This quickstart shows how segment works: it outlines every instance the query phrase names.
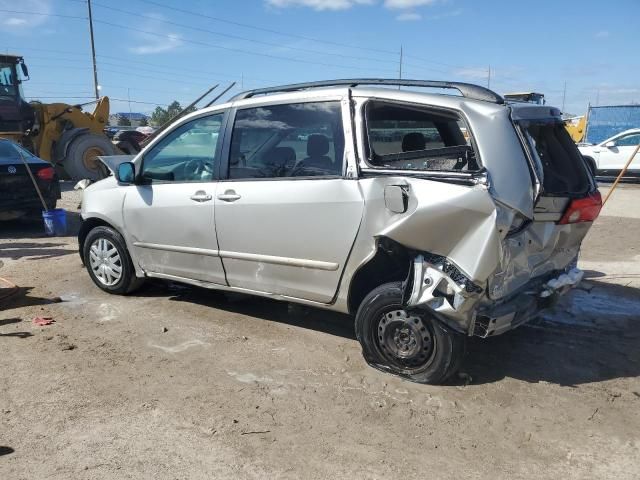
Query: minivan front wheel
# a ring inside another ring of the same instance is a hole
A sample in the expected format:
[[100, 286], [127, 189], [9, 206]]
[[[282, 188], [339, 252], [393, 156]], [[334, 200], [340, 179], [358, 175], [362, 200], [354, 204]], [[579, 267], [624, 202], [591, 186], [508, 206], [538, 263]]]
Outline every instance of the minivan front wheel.
[[419, 383], [440, 384], [457, 371], [464, 356], [466, 337], [446, 327], [427, 311], [406, 311], [402, 305], [402, 282], [394, 282], [379, 286], [367, 295], [361, 304], [356, 315], [356, 335], [361, 344], [365, 360], [375, 368], [395, 374]]
[[144, 280], [136, 277], [134, 268], [123, 238], [116, 230], [106, 226], [99, 226], [92, 229], [85, 238], [83, 249], [83, 259], [88, 272], [94, 283], [104, 291], [114, 294], [124, 294], [131, 293], [142, 285]]

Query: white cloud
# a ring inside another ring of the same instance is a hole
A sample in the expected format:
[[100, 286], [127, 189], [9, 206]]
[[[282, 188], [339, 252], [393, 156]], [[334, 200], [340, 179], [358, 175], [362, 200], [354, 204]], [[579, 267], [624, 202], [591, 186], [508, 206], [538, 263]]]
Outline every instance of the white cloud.
[[418, 21], [422, 19], [422, 15], [414, 12], [409, 12], [405, 13], [402, 13], [397, 16], [396, 15], [396, 20], [401, 21]]
[[398, 9], [403, 10], [415, 8], [420, 6], [424, 6], [431, 5], [437, 2], [439, 0], [384, 0], [384, 7], [391, 9]]
[[[13, 13], [0, 19], [0, 29], [16, 33], [39, 26], [46, 22], [51, 17], [47, 17], [46, 14], [51, 13], [51, 0], [22, 0], [18, 3], [14, 0], [0, 0], [0, 10], [16, 10], [18, 5], [20, 11], [32, 12], [35, 14], [27, 14]], [[34, 13], [40, 13], [45, 15], [37, 15]]]
[[595, 38], [599, 38], [604, 39], [602, 38], [607, 38], [610, 36], [610, 32], [606, 30], [601, 30], [603, 31], [599, 31], [595, 34]]
[[295, 7], [308, 7], [319, 11], [328, 10], [343, 10], [351, 8], [358, 5], [369, 5], [373, 3], [373, 0], [266, 0], [267, 5], [278, 8]]
[[4, 25], [9, 26], [18, 26], [25, 25], [28, 23], [26, 19], [23, 18], [11, 17], [4, 21]]
[[[147, 55], [165, 52], [173, 50], [183, 45], [182, 36], [176, 33], [163, 33], [162, 36], [139, 32], [136, 35], [136, 45], [129, 47], [129, 52], [140, 55]], [[147, 19], [142, 26], [141, 30], [153, 32], [164, 32], [163, 16], [158, 14], [150, 14], [145, 16]]]

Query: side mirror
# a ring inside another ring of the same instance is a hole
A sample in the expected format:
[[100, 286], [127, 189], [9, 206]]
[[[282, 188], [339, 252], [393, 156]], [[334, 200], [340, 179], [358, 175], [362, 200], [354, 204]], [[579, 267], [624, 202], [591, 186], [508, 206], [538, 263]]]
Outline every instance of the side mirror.
[[135, 165], [131, 162], [125, 162], [118, 165], [117, 172], [116, 176], [119, 183], [126, 184], [130, 184], [134, 183], [135, 179]]
[[21, 63], [21, 69], [24, 77], [28, 80], [29, 78], [29, 74], [28, 69], [26, 65], [27, 64]]
[[616, 146], [616, 145], [615, 141], [607, 141], [604, 146], [607, 148], [612, 148]]

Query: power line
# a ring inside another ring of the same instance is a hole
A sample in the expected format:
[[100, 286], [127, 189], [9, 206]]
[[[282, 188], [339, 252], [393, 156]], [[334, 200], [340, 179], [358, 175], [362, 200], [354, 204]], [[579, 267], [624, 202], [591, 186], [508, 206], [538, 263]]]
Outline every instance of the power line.
[[[326, 63], [288, 57], [284, 57], [265, 53], [261, 53], [230, 47], [223, 46], [210, 43], [182, 38], [181, 40], [187, 43], [215, 48], [233, 52], [262, 57], [288, 61], [299, 63], [315, 65], [333, 68], [369, 70], [388, 71], [396, 71], [392, 69], [376, 69], [364, 67], [360, 67]], [[94, 23], [99, 23], [126, 30], [132, 31], [164, 38], [175, 39], [172, 36], [155, 32], [122, 25], [102, 20], [95, 20]]]
[[398, 53], [393, 51], [353, 45], [310, 37], [306, 36], [283, 32], [255, 25], [247, 24], [205, 14], [201, 12], [195, 12], [180, 8], [174, 7], [158, 2], [151, 0], [137, 0], [140, 2], [153, 5], [170, 10], [201, 18], [205, 18], [219, 22], [241, 27], [283, 36], [305, 40], [317, 43], [322, 43], [330, 45], [349, 48], [378, 53], [383, 53], [395, 56]]
[[[363, 60], [377, 62], [382, 60], [374, 58], [350, 55], [332, 52], [327, 52], [311, 49], [281, 44], [254, 39], [237, 35], [219, 32], [212, 30], [176, 22], [141, 13], [134, 12], [95, 2], [92, 5], [105, 9], [133, 16], [137, 18], [143, 18], [187, 29], [206, 33], [232, 39], [245, 41], [271, 47], [281, 48], [308, 53], [338, 57], [348, 59]], [[386, 63], [393, 63], [393, 60], [385, 60]]]
[[[288, 33], [255, 25], [235, 21], [205, 14], [201, 12], [197, 12], [171, 6], [152, 0], [137, 0], [140, 2], [156, 6], [200, 18], [205, 18], [222, 23], [274, 34], [286, 37], [300, 39], [312, 42], [341, 47], [377, 53], [381, 53], [395, 57], [397, 56], [397, 51], [388, 50], [379, 48], [368, 47], [352, 44], [343, 43], [319, 38], [296, 34]], [[453, 68], [465, 68], [467, 67], [427, 59], [414, 55], [405, 55], [406, 58], [412, 58], [427, 63]], [[85, 0], [71, 0], [81, 2]], [[380, 59], [375, 60], [380, 62]], [[405, 65], [408, 65], [405, 61]]]
[[[179, 70], [189, 72], [194, 72], [202, 74], [216, 75], [222, 77], [226, 77], [232, 80], [236, 80], [243, 76], [245, 79], [256, 80], [262, 82], [278, 82], [279, 80], [248, 76], [241, 73], [233, 75], [231, 74], [186, 67], [181, 66]], [[87, 56], [86, 53], [75, 52], [71, 51], [47, 49], [28, 47], [8, 47], [9, 49], [20, 50], [31, 50], [41, 52], [46, 52], [58, 54], [80, 56]], [[138, 65], [146, 65], [160, 68], [164, 68], [173, 72], [175, 71], [175, 64], [169, 65], [143, 61], [136, 59], [136, 70], [141, 70]], [[97, 54], [98, 58], [110, 59], [124, 63], [128, 66], [132, 63], [120, 57]], [[41, 59], [50, 60], [50, 57], [29, 56], [29, 59]], [[65, 61], [78, 62], [83, 62], [83, 60], [69, 59], [64, 59]], [[206, 77], [209, 79], [213, 77]]]
[[0, 12], [16, 14], [33, 15], [49, 17], [55, 17], [72, 19], [76, 19], [87, 20], [87, 17], [57, 14], [47, 13], [34, 12], [30, 11], [24, 11], [12, 10], [0, 9]]

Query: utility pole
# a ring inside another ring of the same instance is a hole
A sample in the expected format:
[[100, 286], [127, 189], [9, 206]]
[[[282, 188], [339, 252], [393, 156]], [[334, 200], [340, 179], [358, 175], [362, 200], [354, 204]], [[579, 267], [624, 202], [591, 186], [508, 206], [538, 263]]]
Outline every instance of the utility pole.
[[132, 115], [131, 105], [130, 96], [130, 88], [127, 88], [127, 93], [129, 112], [129, 121], [131, 125]]
[[99, 88], [97, 72], [96, 59], [94, 40], [93, 26], [92, 17], [91, 0], [87, 0], [89, 21], [90, 39], [91, 45], [93, 66], [94, 82], [94, 86], [95, 96], [96, 100], [99, 99]]
[[488, 69], [487, 84], [487, 88], [489, 88], [490, 90], [491, 84], [491, 66], [489, 65]]
[[564, 85], [562, 101], [562, 113], [566, 112], [565, 111], [566, 90], [567, 83], [565, 80]]

